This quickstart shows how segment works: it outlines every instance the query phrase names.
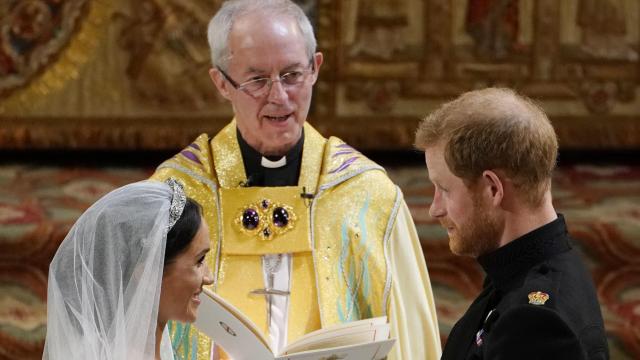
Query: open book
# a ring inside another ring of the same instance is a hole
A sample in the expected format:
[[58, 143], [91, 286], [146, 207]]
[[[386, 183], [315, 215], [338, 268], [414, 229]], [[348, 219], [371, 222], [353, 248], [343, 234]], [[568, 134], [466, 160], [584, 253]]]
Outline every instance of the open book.
[[257, 326], [236, 308], [218, 295], [204, 288], [195, 326], [219, 345], [235, 360], [251, 359], [270, 360], [284, 359], [291, 360], [343, 360], [384, 359], [394, 344], [395, 339], [389, 339], [390, 329], [386, 317], [374, 318], [345, 323], [312, 332], [287, 345], [280, 353], [275, 354], [269, 347], [269, 342], [261, 333]]

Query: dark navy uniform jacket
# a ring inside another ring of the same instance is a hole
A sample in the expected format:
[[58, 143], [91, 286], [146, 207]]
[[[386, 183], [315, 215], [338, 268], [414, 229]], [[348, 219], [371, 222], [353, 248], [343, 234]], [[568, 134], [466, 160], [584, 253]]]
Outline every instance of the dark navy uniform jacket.
[[576, 250], [572, 248], [563, 216], [559, 215], [556, 220], [527, 234], [492, 252], [477, 258], [487, 276], [481, 293], [471, 305], [465, 314], [453, 327], [443, 351], [442, 359], [450, 360], [457, 359], [609, 359], [608, 348], [600, 309], [592, 279]]

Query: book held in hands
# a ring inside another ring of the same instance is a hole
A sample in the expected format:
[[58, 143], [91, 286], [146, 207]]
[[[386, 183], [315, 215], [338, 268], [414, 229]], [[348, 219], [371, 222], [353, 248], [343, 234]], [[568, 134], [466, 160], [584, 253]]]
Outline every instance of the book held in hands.
[[217, 344], [234, 360], [253, 360], [257, 359], [272, 360], [357, 360], [369, 359], [376, 360], [385, 358], [395, 342], [395, 339], [389, 339], [390, 329], [386, 317], [379, 317], [340, 324], [312, 332], [303, 336], [283, 348], [280, 352], [276, 353], [269, 347], [269, 342], [262, 334], [256, 325], [232, 305], [219, 296], [208, 289], [204, 289], [195, 326], [209, 337]]

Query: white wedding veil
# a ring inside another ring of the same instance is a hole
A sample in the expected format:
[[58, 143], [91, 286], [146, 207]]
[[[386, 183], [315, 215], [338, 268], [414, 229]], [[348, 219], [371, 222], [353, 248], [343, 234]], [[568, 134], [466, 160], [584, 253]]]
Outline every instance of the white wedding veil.
[[[170, 220], [170, 210], [174, 192], [173, 188], [163, 182], [141, 181], [114, 190], [97, 201], [80, 217], [62, 243], [50, 265], [48, 281], [47, 320], [47, 332], [43, 360], [72, 359], [124, 360], [129, 359], [153, 359], [155, 355], [156, 331], [167, 233]], [[174, 359], [165, 328], [162, 355], [163, 360]]]

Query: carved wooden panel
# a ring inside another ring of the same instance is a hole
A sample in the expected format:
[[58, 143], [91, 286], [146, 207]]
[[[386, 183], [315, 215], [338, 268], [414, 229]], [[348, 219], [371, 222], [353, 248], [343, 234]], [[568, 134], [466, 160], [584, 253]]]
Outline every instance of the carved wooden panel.
[[[320, 49], [325, 56], [309, 119], [322, 133], [340, 136], [356, 147], [368, 149], [410, 149], [417, 122], [439, 104], [471, 89], [489, 86], [510, 86], [535, 99], [548, 111], [564, 148], [640, 148], [640, 2], [631, 0], [309, 0], [299, 2], [314, 21]], [[207, 75], [209, 63], [205, 32], [207, 22], [222, 0], [61, 0], [8, 0], [0, 4], [0, 148], [54, 147], [145, 148], [180, 148], [199, 132], [216, 132], [233, 116], [230, 107], [218, 96]], [[45, 62], [20, 85], [7, 90], [8, 79], [42, 54], [32, 49], [58, 43]], [[60, 11], [47, 15], [43, 4], [58, 4]]]

